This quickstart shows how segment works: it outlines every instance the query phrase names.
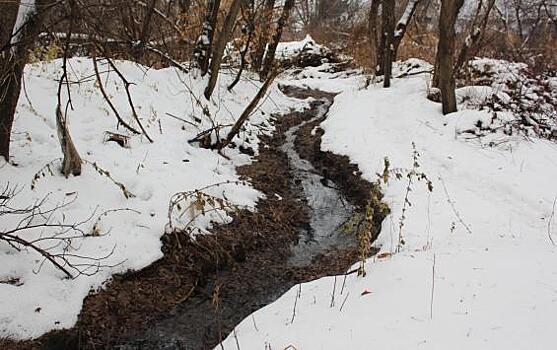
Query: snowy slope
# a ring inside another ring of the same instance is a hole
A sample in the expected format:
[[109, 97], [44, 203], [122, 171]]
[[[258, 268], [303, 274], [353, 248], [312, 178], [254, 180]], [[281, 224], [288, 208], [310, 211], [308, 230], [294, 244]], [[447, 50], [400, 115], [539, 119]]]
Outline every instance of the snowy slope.
[[552, 214], [557, 191], [557, 145], [544, 140], [494, 134], [498, 141], [493, 148], [478, 139], [467, 139], [460, 131], [489, 116], [487, 111], [464, 110], [445, 116], [441, 112], [441, 106], [426, 99], [429, 76], [424, 74], [395, 80], [389, 90], [375, 84], [363, 90], [363, 77], [329, 80], [326, 75], [312, 68], [298, 84], [339, 92], [325, 122], [322, 148], [348, 156], [357, 163], [367, 179], [376, 181], [384, 166], [384, 157], [388, 157], [392, 168], [412, 168], [412, 142], [420, 153], [420, 169], [432, 180], [434, 188], [430, 194], [423, 182], [415, 182], [409, 195], [411, 205], [407, 210], [402, 233], [407, 244], [396, 254], [400, 220], [408, 179], [397, 180], [393, 178], [382, 188], [392, 213], [384, 222], [378, 242], [383, 258], [371, 258], [366, 265], [367, 277], [348, 276], [328, 277], [294, 287], [277, 301], [246, 318], [224, 342], [224, 349], [236, 349], [236, 341], [242, 349], [548, 349], [555, 348], [555, 324], [557, 320], [557, 250], [550, 238], [557, 241], [557, 223]]
[[[70, 261], [81, 266], [85, 273], [99, 272], [91, 276], [83, 275], [71, 280], [30, 249], [19, 252], [0, 241], [0, 337], [28, 338], [38, 336], [54, 328], [70, 327], [75, 323], [84, 298], [90, 291], [102, 285], [112, 274], [145, 267], [162, 256], [160, 238], [168, 221], [169, 199], [177, 192], [198, 189], [212, 184], [239, 180], [234, 167], [249, 162], [250, 158], [235, 149], [225, 150], [230, 161], [214, 152], [187, 143], [198, 133], [212, 126], [212, 121], [201, 112], [205, 104], [215, 124], [232, 124], [257, 92], [259, 83], [244, 79], [231, 93], [225, 89], [234, 76], [223, 75], [211, 102], [207, 103], [202, 94], [206, 81], [193, 73], [186, 75], [175, 69], [150, 70], [130, 62], [118, 62], [118, 67], [132, 84], [130, 88], [136, 109], [148, 133], [155, 140], [152, 144], [142, 135], [133, 135], [122, 127], [117, 128], [116, 119], [97, 88], [90, 59], [77, 58], [69, 61], [70, 81], [84, 81], [71, 87], [74, 110], [69, 112], [69, 127], [76, 147], [85, 161], [82, 176], [65, 178], [59, 174], [61, 152], [56, 133], [55, 111], [57, 84], [61, 65], [60, 61], [27, 66], [25, 74], [25, 85], [29, 99], [22, 93], [18, 106], [11, 146], [13, 166], [0, 159], [0, 187], [18, 188], [19, 193], [11, 202], [12, 207], [26, 207], [48, 195], [44, 208], [49, 209], [65, 203], [65, 207], [55, 213], [50, 222], [71, 224], [89, 219], [80, 228], [83, 232], [66, 232], [62, 236], [75, 235], [79, 236], [67, 241], [44, 241], [37, 244], [43, 248], [53, 247], [49, 252], [73, 254]], [[274, 87], [260, 110], [255, 112], [237, 143], [257, 149], [257, 134], [273, 130], [268, 121], [271, 112], [287, 108], [293, 104]], [[260, 194], [247, 185], [226, 184], [205, 190], [217, 198], [227, 198], [232, 204], [252, 207]], [[104, 86], [123, 118], [137, 128], [133, 121], [123, 85], [114, 73], [103, 74]], [[21, 232], [22, 237], [29, 240], [59, 234], [58, 228], [38, 229]], [[130, 136], [129, 146], [125, 149], [114, 142], [105, 142], [107, 130]], [[127, 199], [122, 192], [108, 177], [101, 175], [91, 166], [94, 161], [136, 197]], [[14, 228], [23, 216], [2, 216], [0, 230]], [[195, 225], [202, 230], [207, 228], [209, 220], [203, 217]], [[185, 223], [192, 217], [186, 212], [176, 224]], [[52, 173], [47, 169], [41, 170], [50, 162]], [[108, 67], [101, 65], [99, 69], [105, 73]], [[209, 217], [216, 220], [226, 213]], [[198, 106], [195, 99], [201, 99], [203, 106]], [[33, 186], [34, 176], [42, 173]], [[170, 117], [167, 112], [188, 122]], [[102, 215], [108, 210], [120, 210]], [[94, 236], [82, 238], [82, 234]]]

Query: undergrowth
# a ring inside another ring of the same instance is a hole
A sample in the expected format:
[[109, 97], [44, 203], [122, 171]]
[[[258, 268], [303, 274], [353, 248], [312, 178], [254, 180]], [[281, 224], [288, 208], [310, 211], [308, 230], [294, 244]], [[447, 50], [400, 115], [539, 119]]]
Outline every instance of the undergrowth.
[[363, 212], [357, 212], [345, 226], [344, 230], [348, 232], [355, 232], [358, 240], [359, 252], [359, 261], [358, 276], [366, 276], [365, 265], [365, 261], [369, 257], [372, 250], [372, 243], [379, 233], [377, 228], [374, 224], [377, 215], [384, 217], [390, 213], [390, 209], [387, 204], [381, 200], [382, 196], [381, 191], [382, 186], [387, 186], [392, 178], [398, 181], [405, 179], [407, 180], [404, 197], [403, 207], [399, 221], [398, 239], [396, 253], [400, 252], [406, 242], [404, 237], [403, 230], [407, 216], [407, 210], [413, 204], [410, 200], [410, 194], [416, 182], [424, 182], [429, 192], [433, 192], [433, 184], [424, 171], [420, 171], [420, 155], [414, 142], [412, 144], [412, 166], [410, 169], [396, 168], [391, 168], [389, 157], [384, 157], [384, 167], [382, 173], [377, 175], [377, 180], [371, 185], [368, 201]]

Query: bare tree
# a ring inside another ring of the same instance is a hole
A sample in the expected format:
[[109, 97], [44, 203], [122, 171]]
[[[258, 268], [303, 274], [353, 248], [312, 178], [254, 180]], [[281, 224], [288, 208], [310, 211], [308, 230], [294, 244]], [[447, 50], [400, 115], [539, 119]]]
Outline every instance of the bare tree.
[[281, 39], [283, 30], [288, 20], [290, 13], [292, 9], [295, 4], [295, 0], [285, 0], [282, 12], [276, 27], [275, 32], [272, 37], [263, 61], [263, 64], [261, 69], [260, 74], [261, 79], [266, 79], [273, 67], [275, 53], [279, 43]]
[[406, 30], [415, 12], [420, 0], [409, 0], [406, 7], [404, 12], [399, 20], [396, 25], [394, 35], [393, 43], [394, 47], [393, 52], [393, 60], [396, 60], [398, 49], [406, 32]]
[[384, 74], [383, 86], [386, 88], [390, 87], [390, 83], [392, 68], [392, 64], [394, 56], [394, 33], [395, 19], [394, 15], [395, 7], [395, 0], [382, 0], [382, 18], [384, 38], [383, 57], [383, 76]]
[[245, 122], [247, 121], [261, 100], [265, 95], [268, 89], [279, 72], [278, 68], [274, 67], [267, 77], [265, 81], [256, 95], [244, 110], [241, 115], [235, 123], [225, 139], [217, 144], [217, 148], [220, 150], [227, 146], [234, 138], [240, 131]]
[[195, 51], [194, 53], [201, 71], [203, 77], [208, 71], [214, 36], [216, 29], [218, 16], [218, 12], [220, 7], [220, 0], [207, 0], [207, 10], [205, 19], [202, 26], [201, 33], [196, 43]]
[[[68, 31], [66, 35], [66, 42], [62, 66], [62, 75], [59, 80], [57, 95], [56, 118], [57, 131], [60, 144], [63, 155], [62, 172], [67, 178], [70, 174], [77, 176], [81, 174], [81, 166], [82, 160], [72, 140], [67, 123], [67, 113], [69, 108], [73, 109], [70, 88], [67, 71], [67, 61], [69, 53], [69, 49], [73, 27], [78, 15], [76, 9], [76, 4], [74, 0], [69, 1], [69, 14], [70, 22]], [[67, 97], [67, 101], [62, 111], [62, 87], [66, 85]]]
[[265, 50], [269, 41], [269, 35], [272, 24], [273, 12], [275, 4], [275, 0], [265, 0], [265, 4], [259, 25], [260, 29], [260, 33], [254, 52], [252, 60], [252, 67], [255, 71], [259, 71], [261, 69], [263, 57], [265, 53]]
[[455, 72], [458, 72], [469, 58], [471, 54], [477, 47], [482, 37], [485, 32], [490, 14], [495, 4], [495, 0], [489, 0], [489, 1], [480, 20], [481, 11], [478, 10], [470, 28], [469, 33], [460, 49], [454, 69]]
[[443, 115], [457, 111], [455, 91], [454, 66], [455, 38], [455, 25], [458, 14], [465, 0], [442, 0], [439, 21], [439, 39], [436, 59], [437, 65], [436, 70], [438, 70], [439, 86], [441, 93], [442, 107]]
[[155, 12], [156, 8], [157, 0], [149, 0], [146, 9], [145, 15], [142, 21], [142, 26], [139, 34], [139, 38], [137, 43], [133, 49], [136, 62], [140, 60], [145, 52], [144, 48], [147, 44], [150, 38], [153, 27], [152, 22], [153, 16]]
[[246, 38], [242, 48], [240, 48], [240, 66], [234, 80], [228, 87], [229, 91], [233, 89], [235, 85], [239, 82], [244, 69], [246, 65], [246, 57], [250, 47], [255, 29], [255, 5], [253, 0], [252, 0], [249, 7], [246, 8], [246, 11], [243, 11], [242, 16], [245, 22], [242, 30]]
[[[28, 59], [29, 51], [36, 42], [46, 15], [55, 4], [55, 0], [38, 0], [34, 2], [24, 1], [17, 1], [12, 4], [0, 5], [1, 18], [0, 37], [2, 39], [0, 53], [0, 155], [9, 161], [10, 151], [10, 139], [16, 107], [19, 99], [24, 68]], [[18, 17], [21, 21], [16, 23]]]
[[212, 51], [209, 73], [210, 75], [208, 84], [204, 92], [205, 99], [210, 99], [216, 85], [222, 61], [222, 57], [224, 53], [225, 47], [232, 36], [235, 23], [241, 6], [245, 4], [248, 0], [233, 0], [224, 22], [222, 29], [219, 34]]
[[371, 0], [369, 13], [368, 20], [368, 32], [370, 45], [371, 59], [371, 63], [373, 67], [374, 72], [382, 71], [382, 68], [378, 66], [378, 57], [379, 43], [377, 30], [378, 20], [378, 11], [381, 0]]

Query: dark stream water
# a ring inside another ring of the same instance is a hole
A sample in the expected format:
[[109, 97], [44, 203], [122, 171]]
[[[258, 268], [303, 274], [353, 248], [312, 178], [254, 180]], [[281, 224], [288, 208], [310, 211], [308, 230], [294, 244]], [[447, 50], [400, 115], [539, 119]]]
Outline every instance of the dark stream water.
[[290, 164], [293, 169], [292, 174], [295, 180], [301, 183], [304, 195], [311, 210], [310, 229], [300, 232], [301, 236], [300, 242], [292, 248], [292, 255], [288, 262], [298, 266], [304, 266], [310, 263], [315, 256], [325, 253], [332, 248], [344, 248], [353, 242], [347, 238], [347, 233], [343, 232], [342, 225], [353, 215], [354, 207], [344, 199], [342, 195], [333, 183], [323, 178], [310, 162], [300, 157], [295, 147], [296, 134], [301, 127], [324, 116], [332, 104], [332, 100], [324, 99], [315, 109], [315, 117], [291, 128], [285, 134], [286, 140], [281, 149], [287, 154]]

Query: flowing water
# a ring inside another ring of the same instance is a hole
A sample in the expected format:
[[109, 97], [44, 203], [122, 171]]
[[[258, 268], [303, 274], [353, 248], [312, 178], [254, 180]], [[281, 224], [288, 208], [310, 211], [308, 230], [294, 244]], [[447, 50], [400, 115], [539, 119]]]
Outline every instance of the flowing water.
[[353, 242], [343, 230], [343, 226], [353, 213], [354, 207], [345, 200], [333, 182], [323, 177], [308, 160], [302, 159], [295, 148], [296, 134], [301, 127], [323, 117], [327, 112], [333, 101], [324, 98], [317, 107], [313, 118], [289, 129], [286, 133], [286, 140], [281, 149], [287, 154], [292, 170], [292, 177], [302, 185], [304, 195], [311, 210], [310, 229], [300, 232], [301, 236], [299, 243], [292, 248], [292, 255], [288, 261], [297, 266], [304, 266], [310, 263], [315, 256], [325, 253], [332, 248], [344, 248]]
[[306, 114], [309, 118], [285, 132], [285, 141], [279, 149], [287, 155], [290, 170], [290, 182], [302, 190], [301, 199], [309, 207], [310, 215], [308, 228], [299, 232], [299, 242], [291, 247], [291, 253], [287, 264], [280, 258], [269, 257], [273, 262], [268, 265], [261, 265], [256, 261], [248, 259], [242, 263], [243, 267], [238, 272], [228, 271], [228, 281], [236, 273], [232, 278], [236, 282], [225, 285], [228, 296], [223, 296], [219, 301], [218, 311], [215, 311], [214, 293], [220, 289], [219, 274], [198, 292], [188, 299], [166, 318], [155, 323], [146, 334], [117, 348], [123, 350], [154, 349], [176, 350], [181, 349], [209, 349], [218, 344], [218, 339], [223, 339], [237, 324], [254, 311], [274, 301], [295, 284], [308, 279], [300, 277], [309, 267], [323, 274], [338, 273], [338, 267], [326, 266], [316, 266], [315, 257], [320, 256], [336, 255], [341, 250], [356, 246], [354, 236], [343, 231], [342, 226], [351, 216], [356, 209], [345, 200], [333, 182], [325, 178], [314, 168], [310, 162], [302, 158], [296, 149], [295, 144], [298, 132], [302, 126], [325, 116], [333, 102], [332, 97], [315, 96], [319, 99]]

